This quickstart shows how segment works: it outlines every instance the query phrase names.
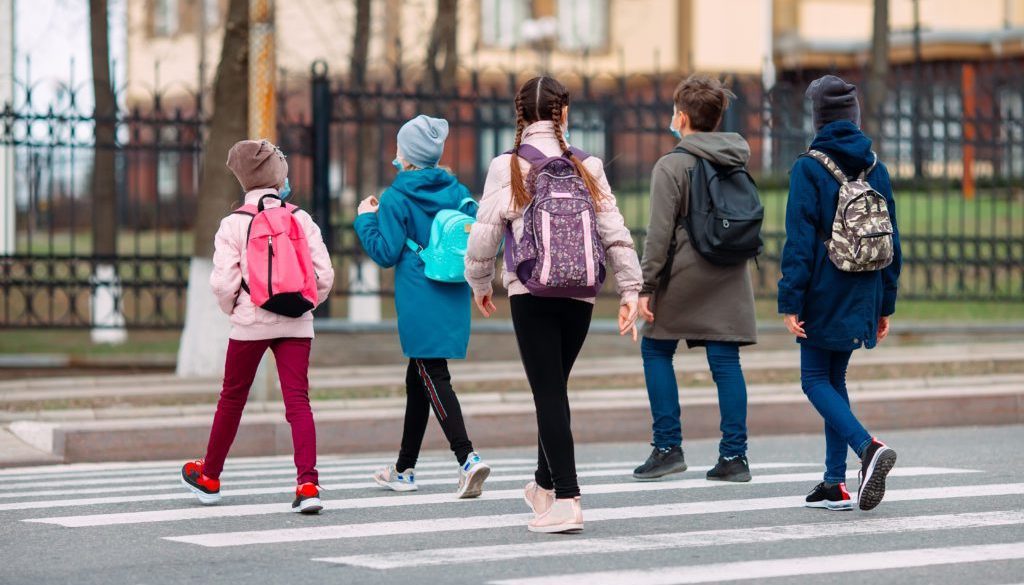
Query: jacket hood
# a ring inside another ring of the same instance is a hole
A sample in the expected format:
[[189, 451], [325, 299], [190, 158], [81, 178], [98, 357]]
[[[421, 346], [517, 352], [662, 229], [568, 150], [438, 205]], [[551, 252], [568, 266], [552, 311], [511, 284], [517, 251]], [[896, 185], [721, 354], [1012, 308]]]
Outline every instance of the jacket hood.
[[470, 196], [468, 189], [460, 183], [456, 177], [448, 171], [438, 168], [428, 168], [415, 170], [399, 172], [390, 188], [402, 194], [428, 214], [433, 214], [443, 209], [451, 209], [456, 208], [461, 200]]
[[834, 160], [847, 175], [852, 176], [867, 168], [871, 165], [874, 158], [872, 151], [872, 140], [863, 133], [856, 125], [849, 121], [844, 120], [830, 123], [821, 128], [810, 145], [811, 149], [821, 150]]
[[717, 165], [730, 166], [737, 166], [746, 165], [750, 156], [750, 148], [745, 139], [737, 133], [727, 132], [700, 132], [685, 136], [678, 145], [695, 155], [704, 158]]

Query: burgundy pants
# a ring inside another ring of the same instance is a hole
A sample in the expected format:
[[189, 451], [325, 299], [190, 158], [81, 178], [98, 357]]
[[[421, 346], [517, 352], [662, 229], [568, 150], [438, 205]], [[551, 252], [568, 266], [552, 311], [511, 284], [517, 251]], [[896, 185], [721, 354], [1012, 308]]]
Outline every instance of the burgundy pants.
[[297, 471], [297, 483], [318, 482], [316, 467], [316, 441], [315, 428], [308, 396], [308, 372], [311, 338], [280, 338], [249, 341], [229, 340], [226, 358], [223, 386], [210, 434], [204, 465], [204, 474], [215, 479], [221, 475], [226, 457], [236, 435], [244, 407], [260, 361], [268, 347], [274, 353], [284, 401], [287, 420], [291, 427], [295, 464]]

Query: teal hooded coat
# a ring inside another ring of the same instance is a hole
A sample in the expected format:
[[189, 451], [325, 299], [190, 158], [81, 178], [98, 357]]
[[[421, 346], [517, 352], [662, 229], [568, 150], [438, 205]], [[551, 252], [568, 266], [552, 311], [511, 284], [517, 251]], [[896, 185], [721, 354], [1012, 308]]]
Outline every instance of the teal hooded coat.
[[[433, 217], [443, 209], [456, 209], [464, 198], [471, 196], [469, 190], [447, 171], [437, 168], [399, 172], [392, 184], [380, 197], [379, 212], [362, 214], [355, 220], [355, 229], [365, 251], [376, 263], [385, 268], [395, 267], [395, 301], [400, 339], [404, 355], [409, 358], [426, 359], [465, 359], [469, 340], [471, 315], [471, 290], [467, 283], [441, 283], [425, 278], [423, 260], [405, 244], [408, 237], [423, 247], [428, 244]], [[463, 211], [475, 217], [476, 206], [468, 205]]]

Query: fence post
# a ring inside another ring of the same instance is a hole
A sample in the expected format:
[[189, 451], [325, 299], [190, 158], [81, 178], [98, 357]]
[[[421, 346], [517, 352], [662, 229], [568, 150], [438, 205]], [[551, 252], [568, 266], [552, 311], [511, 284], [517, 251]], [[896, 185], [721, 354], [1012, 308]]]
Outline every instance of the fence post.
[[[312, 79], [311, 85], [312, 133], [312, 179], [313, 195], [312, 204], [313, 216], [320, 229], [324, 241], [329, 252], [333, 251], [335, 242], [332, 229], [329, 184], [330, 143], [329, 136], [331, 113], [331, 98], [327, 74], [327, 63], [322, 60], [316, 60], [311, 67]], [[330, 317], [329, 298], [314, 311], [316, 317]]]

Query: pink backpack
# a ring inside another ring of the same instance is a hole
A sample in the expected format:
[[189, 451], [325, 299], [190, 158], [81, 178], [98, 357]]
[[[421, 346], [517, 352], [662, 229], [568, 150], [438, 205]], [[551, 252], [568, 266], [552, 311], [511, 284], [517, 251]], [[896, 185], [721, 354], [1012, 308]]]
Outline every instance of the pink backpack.
[[264, 208], [264, 200], [269, 198], [281, 202], [275, 195], [265, 195], [259, 200], [258, 205], [244, 205], [233, 213], [252, 217], [246, 236], [246, 255], [249, 273], [242, 279], [242, 289], [248, 293], [254, 305], [274, 313], [293, 318], [297, 318], [315, 307], [317, 299], [316, 278], [304, 229], [294, 214], [300, 209], [296, 206], [287, 204]]

